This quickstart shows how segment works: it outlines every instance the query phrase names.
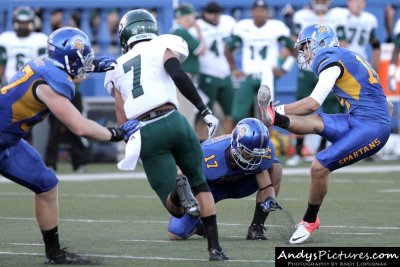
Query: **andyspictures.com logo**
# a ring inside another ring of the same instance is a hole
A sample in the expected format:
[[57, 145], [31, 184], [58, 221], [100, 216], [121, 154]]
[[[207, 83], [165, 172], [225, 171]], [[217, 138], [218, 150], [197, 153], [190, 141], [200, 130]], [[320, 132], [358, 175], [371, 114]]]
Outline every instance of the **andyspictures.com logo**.
[[275, 254], [276, 266], [388, 266], [400, 266], [400, 249], [387, 247], [383, 248], [361, 247], [331, 247], [325, 248], [309, 247], [276, 247]]

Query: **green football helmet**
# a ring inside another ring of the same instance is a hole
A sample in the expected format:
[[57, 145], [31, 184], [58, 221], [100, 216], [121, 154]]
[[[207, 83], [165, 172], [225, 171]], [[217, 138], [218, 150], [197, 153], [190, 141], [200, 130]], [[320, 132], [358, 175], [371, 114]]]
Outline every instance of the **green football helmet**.
[[128, 12], [124, 15], [120, 21], [118, 33], [120, 41], [120, 45], [123, 53], [125, 54], [129, 49], [129, 45], [135, 42], [152, 39], [157, 36], [158, 30], [157, 21], [151, 13], [144, 9], [136, 9]]

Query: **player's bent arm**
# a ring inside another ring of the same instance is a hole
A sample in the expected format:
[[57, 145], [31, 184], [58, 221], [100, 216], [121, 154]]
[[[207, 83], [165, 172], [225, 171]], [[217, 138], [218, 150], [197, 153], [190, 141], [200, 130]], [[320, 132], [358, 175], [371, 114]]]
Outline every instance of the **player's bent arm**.
[[271, 178], [271, 181], [275, 190], [275, 195], [278, 196], [280, 189], [282, 174], [282, 164], [280, 163], [273, 163], [270, 169], [268, 170]]
[[113, 89], [115, 100], [115, 105], [116, 117], [118, 125], [122, 125], [124, 123], [128, 120], [126, 117], [124, 109], [124, 104], [120, 91], [118, 90], [114, 87], [114, 91]]
[[268, 170], [263, 170], [262, 172], [255, 174], [259, 190], [257, 191], [256, 198], [256, 202], [261, 202], [265, 201], [267, 197], [276, 197], [275, 194], [271, 179], [270, 174]]
[[178, 56], [169, 49], [166, 49], [164, 56], [164, 69], [172, 79], [178, 89], [186, 99], [188, 99], [200, 112], [204, 111], [207, 107], [204, 103], [191, 79], [189, 77], [184, 71], [181, 66]]
[[284, 105], [284, 114], [289, 115], [305, 115], [310, 114], [318, 110], [326, 98], [333, 87], [336, 81], [340, 76], [342, 71], [339, 66], [334, 65], [324, 70], [320, 73], [318, 82], [310, 96], [290, 104]]
[[85, 137], [96, 140], [103, 141], [109, 141], [111, 138], [111, 132], [107, 128], [103, 127], [95, 122], [84, 117], [82, 115], [73, 105], [67, 98], [57, 93], [49, 86], [45, 84], [40, 84], [36, 91], [38, 98], [47, 106], [54, 116], [58, 118], [63, 124], [75, 134], [79, 136]]

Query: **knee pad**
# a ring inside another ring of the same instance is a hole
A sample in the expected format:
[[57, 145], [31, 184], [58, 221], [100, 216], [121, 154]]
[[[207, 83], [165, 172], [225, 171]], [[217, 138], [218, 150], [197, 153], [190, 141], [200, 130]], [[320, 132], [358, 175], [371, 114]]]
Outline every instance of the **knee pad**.
[[209, 187], [207, 183], [204, 182], [196, 186], [192, 187], [192, 190], [195, 196], [200, 193], [203, 192], [210, 192], [210, 191]]

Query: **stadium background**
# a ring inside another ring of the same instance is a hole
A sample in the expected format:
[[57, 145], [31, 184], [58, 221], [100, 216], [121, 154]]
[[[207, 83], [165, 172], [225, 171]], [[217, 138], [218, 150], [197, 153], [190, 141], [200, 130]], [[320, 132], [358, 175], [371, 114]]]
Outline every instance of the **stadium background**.
[[[89, 1], [73, 0], [68, 1], [54, 0], [0, 0], [0, 32], [7, 30], [12, 30], [12, 12], [16, 6], [27, 5], [41, 10], [41, 30], [47, 34], [51, 33], [50, 17], [54, 10], [63, 10], [63, 23], [68, 24], [74, 12], [79, 12], [80, 22], [79, 27], [88, 34], [93, 43], [97, 54], [118, 56], [120, 52], [117, 46], [118, 42], [117, 36], [110, 33], [107, 19], [108, 13], [116, 11], [120, 16], [128, 10], [136, 8], [144, 8], [156, 11], [160, 34], [168, 33], [173, 23], [173, 8], [185, 1], [172, 0], [149, 0], [145, 1], [129, 0], [110, 1], [106, 0]], [[384, 88], [387, 94], [395, 104], [395, 111], [392, 121], [393, 132], [399, 133], [399, 119], [400, 85], [398, 85], [397, 91], [393, 93], [387, 90], [387, 81], [386, 76], [389, 59], [391, 55], [392, 44], [385, 44], [388, 36], [385, 26], [385, 6], [392, 3], [396, 10], [396, 19], [400, 18], [400, 2], [396, 0], [367, 0], [365, 10], [374, 14], [378, 20], [378, 36], [382, 44], [381, 51], [381, 63], [378, 71]], [[80, 86], [83, 97], [85, 115], [108, 127], [114, 123], [113, 99], [109, 97], [103, 87], [104, 74], [92, 74]], [[278, 80], [276, 90], [277, 94], [276, 98], [283, 103], [288, 103], [295, 100], [295, 95], [298, 69], [296, 66], [293, 70]], [[238, 19], [251, 17], [250, 11], [253, 0], [219, 0], [218, 2], [224, 9], [224, 13], [233, 15]], [[285, 1], [275, 0], [268, 0], [271, 18], [285, 20], [282, 9], [289, 4], [296, 10], [308, 4], [310, 0], [289, 0]], [[110, 149], [117, 150], [119, 149], [114, 145], [91, 142], [92, 158], [98, 159], [102, 158], [108, 161], [107, 154], [109, 155]], [[41, 133], [34, 135], [34, 144], [42, 155], [44, 154], [44, 147], [47, 137], [47, 127], [45, 123], [42, 127], [36, 127], [35, 132]], [[187, 2], [192, 3], [199, 13], [210, 0], [197, 0]], [[331, 0], [331, 7], [346, 6], [347, 0]], [[99, 23], [95, 28], [90, 25], [93, 13], [97, 14]]]

